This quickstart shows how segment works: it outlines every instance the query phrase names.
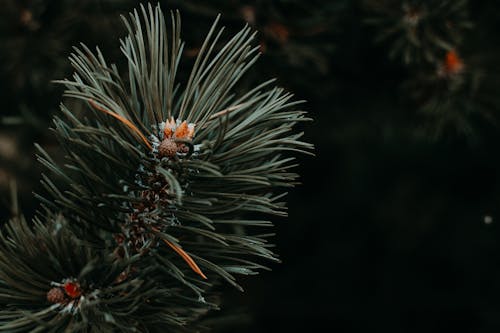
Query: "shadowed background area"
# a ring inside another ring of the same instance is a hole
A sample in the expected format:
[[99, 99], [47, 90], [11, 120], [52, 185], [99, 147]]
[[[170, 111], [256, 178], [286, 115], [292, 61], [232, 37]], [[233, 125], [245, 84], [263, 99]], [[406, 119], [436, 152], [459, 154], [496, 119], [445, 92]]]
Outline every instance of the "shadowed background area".
[[[161, 0], [162, 9], [181, 9], [186, 47], [183, 62], [191, 63], [213, 19], [220, 12], [228, 35], [248, 23], [260, 31], [257, 40], [263, 54], [258, 64], [242, 84], [242, 89], [273, 77], [299, 99], [308, 100], [303, 106], [314, 120], [303, 128], [306, 140], [315, 144], [317, 157], [300, 157], [302, 184], [290, 192], [288, 219], [276, 219], [276, 249], [283, 262], [257, 277], [242, 279], [245, 294], [224, 286], [224, 309], [207, 319], [216, 332], [360, 332], [373, 331], [396, 332], [497, 332], [500, 328], [500, 229], [500, 180], [497, 173], [500, 168], [498, 115], [500, 106], [498, 18], [500, 4], [492, 0], [478, 2], [454, 1], [321, 1]], [[62, 90], [49, 81], [71, 75], [68, 57], [72, 47], [81, 41], [92, 47], [99, 44], [107, 58], [119, 60], [117, 35], [125, 35], [117, 15], [135, 7], [135, 0], [94, 0], [76, 3], [66, 0], [4, 0], [0, 13], [0, 96], [2, 100], [0, 143], [0, 184], [3, 221], [16, 212], [11, 205], [9, 184], [16, 183], [21, 207], [26, 216], [32, 216], [38, 205], [30, 193], [39, 189], [40, 168], [34, 159], [33, 141], [51, 150], [55, 141], [48, 128], [60, 101]], [[180, 74], [186, 76], [189, 66], [183, 66]]]

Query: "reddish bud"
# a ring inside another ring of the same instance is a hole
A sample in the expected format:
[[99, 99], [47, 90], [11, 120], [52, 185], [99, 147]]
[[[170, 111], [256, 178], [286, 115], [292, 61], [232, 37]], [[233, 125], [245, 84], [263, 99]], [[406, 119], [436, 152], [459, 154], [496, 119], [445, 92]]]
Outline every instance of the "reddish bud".
[[443, 66], [444, 66], [444, 71], [449, 74], [456, 74], [462, 71], [464, 64], [462, 60], [454, 50], [449, 50], [446, 54]]
[[66, 282], [63, 287], [65, 289], [64, 290], [69, 297], [74, 299], [80, 296], [81, 296], [81, 292], [80, 285], [76, 282]]

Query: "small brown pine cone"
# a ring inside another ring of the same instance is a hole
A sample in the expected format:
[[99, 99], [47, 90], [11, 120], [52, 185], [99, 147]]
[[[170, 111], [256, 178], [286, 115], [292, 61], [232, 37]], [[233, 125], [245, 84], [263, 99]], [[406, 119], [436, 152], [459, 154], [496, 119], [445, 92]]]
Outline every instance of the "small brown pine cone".
[[66, 299], [64, 291], [60, 288], [59, 287], [55, 287], [51, 289], [50, 289], [47, 294], [47, 300], [52, 303], [61, 303], [65, 302]]
[[177, 144], [174, 140], [170, 139], [166, 139], [161, 142], [161, 143], [158, 149], [159, 155], [161, 157], [173, 157], [177, 154], [178, 148]]

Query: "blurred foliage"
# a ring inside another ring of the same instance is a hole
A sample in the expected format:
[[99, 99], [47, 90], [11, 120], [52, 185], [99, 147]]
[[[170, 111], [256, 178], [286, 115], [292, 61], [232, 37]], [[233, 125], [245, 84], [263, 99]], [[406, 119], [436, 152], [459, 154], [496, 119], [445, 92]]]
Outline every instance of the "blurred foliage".
[[392, 44], [389, 53], [390, 58], [401, 57], [404, 63], [408, 64], [422, 61], [433, 62], [438, 61], [443, 50], [450, 50], [457, 47], [462, 41], [464, 31], [471, 28], [473, 23], [469, 22], [467, 0], [444, 0], [432, 2], [423, 0], [410, 0], [406, 1], [396, 0], [365, 0], [365, 7], [369, 13], [366, 22], [377, 26], [379, 30], [376, 41], [392, 40]]

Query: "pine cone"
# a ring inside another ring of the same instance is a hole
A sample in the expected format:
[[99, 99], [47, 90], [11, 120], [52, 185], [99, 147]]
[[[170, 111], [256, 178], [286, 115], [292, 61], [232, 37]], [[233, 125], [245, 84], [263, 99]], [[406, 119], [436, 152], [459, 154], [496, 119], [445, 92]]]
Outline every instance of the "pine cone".
[[177, 154], [178, 148], [177, 144], [174, 140], [170, 139], [166, 139], [161, 142], [161, 143], [158, 149], [159, 155], [161, 157], [173, 157]]
[[60, 288], [59, 287], [55, 287], [51, 289], [50, 289], [47, 294], [47, 300], [52, 303], [62, 303], [66, 300], [64, 291]]

